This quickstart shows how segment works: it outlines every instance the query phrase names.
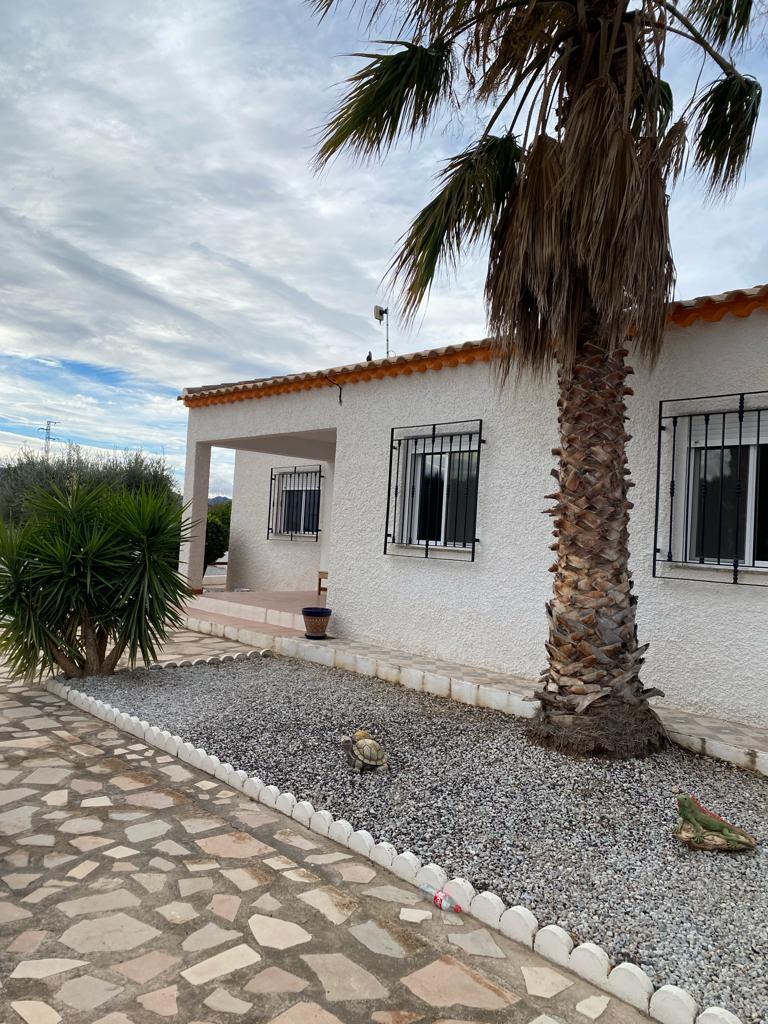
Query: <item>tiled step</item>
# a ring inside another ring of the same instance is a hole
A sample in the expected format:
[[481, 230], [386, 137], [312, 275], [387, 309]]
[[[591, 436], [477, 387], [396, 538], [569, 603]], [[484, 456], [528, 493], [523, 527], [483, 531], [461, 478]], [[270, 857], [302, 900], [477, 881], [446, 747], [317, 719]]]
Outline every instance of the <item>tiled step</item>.
[[209, 615], [234, 617], [255, 624], [261, 625], [265, 624], [282, 626], [303, 631], [304, 625], [301, 613], [290, 609], [271, 608], [261, 605], [239, 601], [227, 591], [226, 597], [202, 594], [188, 604], [188, 614], [199, 619], [207, 619]]
[[277, 638], [292, 638], [304, 634], [293, 628], [273, 623], [255, 621], [249, 618], [243, 618], [218, 612], [188, 607], [184, 624], [186, 628], [192, 631], [225, 638], [259, 649], [265, 648], [274, 649]]

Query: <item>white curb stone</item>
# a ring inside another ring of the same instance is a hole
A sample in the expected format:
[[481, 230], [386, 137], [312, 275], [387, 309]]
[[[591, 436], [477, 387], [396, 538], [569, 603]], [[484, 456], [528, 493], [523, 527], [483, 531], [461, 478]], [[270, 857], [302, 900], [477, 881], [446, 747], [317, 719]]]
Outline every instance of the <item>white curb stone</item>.
[[215, 777], [217, 769], [218, 769], [221, 763], [219, 758], [215, 755], [211, 755], [206, 752], [201, 767], [203, 771]]
[[291, 792], [283, 792], [278, 797], [275, 804], [275, 809], [291, 818], [297, 802], [296, 797]]
[[280, 791], [278, 787], [273, 785], [265, 785], [262, 789], [259, 795], [259, 801], [267, 806], [274, 808], [280, 795]]
[[741, 1024], [740, 1019], [731, 1012], [719, 1007], [709, 1007], [702, 1012], [696, 1019], [696, 1024]]
[[393, 861], [397, 854], [396, 848], [389, 842], [383, 841], [375, 844], [371, 850], [370, 855], [371, 861], [382, 867], [390, 868]]
[[226, 784], [228, 784], [230, 777], [234, 771], [233, 766], [229, 763], [220, 763], [217, 767], [215, 773], [215, 777]]
[[350, 850], [363, 856], [369, 859], [374, 843], [373, 836], [366, 830], [355, 830], [349, 837], [347, 844]]
[[400, 683], [406, 688], [417, 691], [422, 691], [424, 687], [424, 672], [415, 668], [403, 667], [400, 671]]
[[450, 677], [440, 674], [425, 672], [424, 675], [423, 687], [426, 692], [439, 697], [447, 698], [450, 693]]
[[184, 742], [181, 736], [177, 735], [173, 735], [165, 739], [165, 752], [172, 756], [176, 757], [180, 747]]
[[349, 845], [349, 840], [354, 830], [352, 825], [344, 819], [336, 819], [330, 826], [328, 832], [328, 838], [346, 847]]
[[[185, 742], [179, 746], [177, 753], [177, 757], [185, 763], [190, 764], [193, 755], [195, 751], [194, 745], [189, 742]], [[170, 734], [167, 738], [170, 739]]]
[[503, 913], [499, 922], [500, 931], [509, 938], [524, 945], [529, 949], [533, 948], [534, 937], [539, 927], [538, 920], [529, 909], [521, 905], [517, 905], [510, 908]]
[[308, 828], [312, 817], [315, 811], [314, 807], [310, 801], [298, 801], [293, 810], [292, 816], [296, 822]]
[[464, 912], [468, 912], [472, 902], [476, 895], [476, 891], [469, 881], [459, 876], [448, 881], [444, 887], [444, 891], [459, 905]]
[[568, 967], [570, 956], [574, 943], [570, 935], [561, 927], [557, 925], [547, 925], [539, 930], [535, 936], [533, 948], [535, 952], [564, 967]]
[[229, 780], [229, 785], [235, 789], [242, 792], [244, 784], [248, 777], [247, 772], [240, 770], [236, 770], [231, 773]]
[[613, 968], [609, 976], [606, 988], [612, 994], [648, 1014], [650, 999], [654, 990], [654, 986], [647, 974], [637, 965], [627, 962], [623, 962]]
[[145, 732], [145, 742], [155, 747], [158, 747], [162, 749], [163, 743], [162, 733], [160, 729], [151, 725]]
[[478, 701], [478, 692], [479, 688], [477, 684], [468, 681], [450, 678], [450, 695], [452, 699], [460, 703], [472, 706], [476, 706]]
[[432, 862], [421, 867], [417, 873], [416, 878], [416, 884], [420, 887], [428, 886], [438, 890], [443, 890], [448, 881], [447, 873], [438, 865]]
[[414, 883], [418, 872], [421, 866], [421, 861], [415, 854], [410, 851], [405, 851], [395, 857], [391, 864], [390, 869], [393, 873], [405, 881]]
[[317, 834], [327, 836], [330, 827], [333, 822], [333, 816], [326, 810], [316, 810], [312, 816], [309, 826], [310, 830], [316, 832]]
[[252, 801], [258, 801], [261, 791], [265, 787], [263, 782], [259, 777], [253, 776], [244, 781], [243, 791]]
[[478, 893], [473, 899], [468, 909], [471, 915], [491, 927], [498, 928], [501, 916], [507, 908], [498, 895], [489, 891]]
[[688, 992], [674, 985], [664, 985], [653, 994], [650, 1001], [650, 1014], [653, 1019], [663, 1024], [694, 1024], [697, 1011], [697, 1004]]
[[585, 942], [576, 947], [571, 953], [569, 959], [569, 968], [585, 979], [602, 987], [606, 986], [611, 965], [608, 955], [600, 946], [590, 942]]

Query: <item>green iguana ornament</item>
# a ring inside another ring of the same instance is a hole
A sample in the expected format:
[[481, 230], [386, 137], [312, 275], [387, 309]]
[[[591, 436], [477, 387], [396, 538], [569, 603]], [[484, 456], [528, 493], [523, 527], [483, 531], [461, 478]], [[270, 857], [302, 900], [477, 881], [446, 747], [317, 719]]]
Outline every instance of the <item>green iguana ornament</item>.
[[679, 816], [675, 831], [678, 838], [685, 843], [695, 849], [714, 851], [741, 851], [754, 849], [758, 841], [744, 830], [731, 824], [713, 812], [709, 811], [692, 795], [681, 794], [677, 798]]

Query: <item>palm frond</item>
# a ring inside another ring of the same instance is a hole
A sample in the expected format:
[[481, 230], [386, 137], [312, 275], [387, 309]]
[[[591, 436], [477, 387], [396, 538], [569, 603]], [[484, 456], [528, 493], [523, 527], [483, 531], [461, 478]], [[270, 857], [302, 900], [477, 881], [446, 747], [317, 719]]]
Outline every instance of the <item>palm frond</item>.
[[521, 150], [514, 136], [507, 134], [503, 136], [485, 135], [476, 144], [450, 160], [441, 175], [439, 189], [432, 199], [416, 217], [401, 241], [391, 267], [392, 280], [401, 283], [401, 308], [406, 320], [414, 315], [429, 291], [440, 266], [455, 267], [464, 248], [490, 236], [516, 182]]
[[693, 110], [694, 132], [693, 150], [695, 168], [706, 178], [711, 193], [727, 193], [736, 186], [747, 162], [759, 114], [762, 89], [757, 79], [732, 73], [725, 74], [712, 85], [697, 102]]
[[354, 54], [371, 60], [349, 79], [349, 90], [330, 119], [323, 133], [316, 160], [318, 166], [323, 166], [341, 150], [349, 149], [363, 160], [387, 152], [403, 132], [415, 137], [424, 131], [437, 107], [451, 98], [455, 67], [455, 59], [450, 43], [438, 42], [426, 47], [408, 43], [398, 43], [399, 49], [387, 54]]
[[719, 46], [733, 45], [743, 41], [749, 31], [752, 17], [753, 0], [692, 0], [688, 7], [687, 14], [697, 25], [708, 39]]

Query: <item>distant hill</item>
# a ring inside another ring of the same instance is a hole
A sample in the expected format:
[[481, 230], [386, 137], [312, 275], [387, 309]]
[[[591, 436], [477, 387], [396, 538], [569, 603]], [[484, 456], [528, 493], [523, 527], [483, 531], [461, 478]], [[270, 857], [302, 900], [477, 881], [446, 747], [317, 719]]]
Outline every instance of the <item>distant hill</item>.
[[232, 499], [229, 497], [218, 495], [220, 496], [211, 497], [208, 499], [208, 503], [209, 507], [214, 506], [218, 506], [227, 503], [231, 503]]

